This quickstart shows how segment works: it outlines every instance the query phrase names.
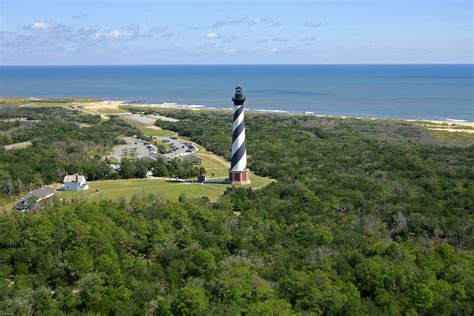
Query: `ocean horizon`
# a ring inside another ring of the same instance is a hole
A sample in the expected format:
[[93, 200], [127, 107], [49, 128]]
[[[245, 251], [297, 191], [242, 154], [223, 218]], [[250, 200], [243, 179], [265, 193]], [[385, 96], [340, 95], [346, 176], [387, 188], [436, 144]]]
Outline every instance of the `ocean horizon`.
[[231, 96], [236, 85], [241, 85], [247, 98], [246, 108], [253, 111], [267, 111], [322, 115], [410, 119], [424, 119], [454, 121], [474, 121], [474, 102], [473, 98], [474, 64], [399, 64], [357, 65], [353, 64], [309, 65], [298, 64], [288, 65], [139, 65], [39, 66], [0, 66], [0, 96], [8, 97], [55, 98], [80, 97], [90, 97], [108, 100], [119, 100], [147, 104], [165, 104], [182, 107], [201, 108], [232, 108]]

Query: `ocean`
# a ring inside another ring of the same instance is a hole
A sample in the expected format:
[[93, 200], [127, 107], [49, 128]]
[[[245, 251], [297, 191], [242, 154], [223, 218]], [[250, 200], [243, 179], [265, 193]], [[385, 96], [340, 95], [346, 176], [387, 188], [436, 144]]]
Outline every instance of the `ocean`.
[[324, 115], [388, 118], [454, 120], [474, 121], [474, 64], [464, 65], [174, 65], [102, 66], [0, 66], [0, 96], [9, 96], [43, 98], [48, 97], [93, 97], [109, 100], [126, 100], [141, 103], [168, 103], [189, 107], [232, 108], [231, 99], [235, 86], [241, 85], [247, 100], [245, 108], [256, 111], [278, 111]]

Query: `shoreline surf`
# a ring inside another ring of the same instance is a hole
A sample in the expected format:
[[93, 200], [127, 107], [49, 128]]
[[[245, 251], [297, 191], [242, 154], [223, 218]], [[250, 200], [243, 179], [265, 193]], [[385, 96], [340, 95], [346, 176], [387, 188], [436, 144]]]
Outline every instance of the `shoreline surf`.
[[[418, 122], [432, 124], [436, 124], [439, 128], [440, 126], [453, 127], [457, 126], [462, 127], [474, 128], [474, 121], [453, 119], [452, 118], [440, 119], [435, 119], [419, 118], [415, 119], [409, 118], [377, 117], [359, 116], [354, 115], [322, 114], [315, 112], [311, 112], [295, 113], [288, 111], [265, 109], [258, 109], [246, 108], [245, 112], [258, 113], [280, 114], [293, 115], [302, 115], [318, 117], [322, 117], [346, 119], [384, 120], [402, 121], [411, 122]], [[232, 107], [208, 107], [204, 105], [192, 105], [180, 104], [172, 102], [156, 103], [140, 103], [124, 100], [106, 100], [99, 102], [89, 103], [96, 109], [102, 107], [112, 107], [117, 109], [121, 106], [126, 106], [152, 108], [157, 109], [161, 108], [166, 109], [188, 110], [197, 111], [205, 110], [212, 111], [232, 111]], [[84, 104], [81, 104], [87, 106], [88, 102]]]
[[[304, 115], [322, 117], [336, 117], [343, 118], [366, 119], [396, 120], [411, 121], [422, 121], [440, 124], [457, 125], [470, 124], [464, 126], [470, 126], [474, 127], [474, 121], [463, 119], [446, 118], [442, 119], [412, 118], [400, 117], [372, 117], [356, 115], [323, 114], [316, 111], [294, 111], [288, 110], [266, 109], [255, 109], [248, 106], [244, 111], [263, 113], [277, 113], [295, 115]], [[172, 102], [154, 103], [144, 103], [130, 102], [123, 100], [119, 100], [116, 102], [122, 102], [123, 105], [141, 107], [171, 108], [173, 109], [206, 110], [224, 110], [229, 111], [233, 109], [230, 107], [216, 107], [203, 105], [187, 104], [181, 104]]]

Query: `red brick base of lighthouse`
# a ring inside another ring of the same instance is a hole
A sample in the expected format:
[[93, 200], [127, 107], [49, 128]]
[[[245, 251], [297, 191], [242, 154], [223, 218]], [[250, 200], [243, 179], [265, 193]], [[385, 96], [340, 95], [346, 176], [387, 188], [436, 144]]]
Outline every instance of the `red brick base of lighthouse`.
[[234, 185], [243, 185], [248, 184], [250, 183], [249, 176], [249, 171], [250, 170], [246, 169], [243, 171], [230, 171], [229, 174], [229, 182]]

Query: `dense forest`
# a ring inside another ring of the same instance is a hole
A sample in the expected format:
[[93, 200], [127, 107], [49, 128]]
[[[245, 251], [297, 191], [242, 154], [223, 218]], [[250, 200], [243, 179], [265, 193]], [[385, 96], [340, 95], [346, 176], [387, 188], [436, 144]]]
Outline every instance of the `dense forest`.
[[[136, 197], [130, 202], [103, 201], [90, 203], [56, 201], [36, 214], [0, 214], [0, 310], [17, 314], [37, 314], [55, 315], [77, 313], [131, 315], [135, 314], [180, 315], [366, 315], [447, 315], [470, 315], [474, 313], [474, 141], [466, 140], [441, 139], [422, 127], [401, 122], [378, 121], [263, 114], [246, 114], [247, 146], [250, 168], [258, 174], [275, 178], [276, 182], [259, 190], [231, 187], [215, 204], [206, 199], [191, 199], [181, 196], [179, 202], [166, 202], [160, 195]], [[229, 158], [231, 121], [229, 112], [160, 111], [159, 113], [179, 118], [178, 122], [157, 121], [158, 126], [179, 132], [219, 154]]]
[[190, 178], [198, 175], [202, 171], [188, 163], [179, 161], [168, 163], [160, 159], [155, 162], [147, 162], [134, 159], [122, 161], [123, 168], [116, 172], [110, 169], [110, 162], [102, 157], [109, 155], [113, 146], [123, 143], [121, 136], [135, 136], [149, 140], [142, 132], [116, 116], [112, 116], [109, 120], [102, 122], [99, 115], [90, 115], [80, 112], [57, 107], [38, 108], [18, 107], [3, 107], [0, 111], [0, 146], [27, 141], [31, 141], [33, 146], [23, 149], [0, 152], [0, 189], [3, 195], [16, 195], [29, 189], [46, 184], [61, 182], [65, 174], [82, 173], [89, 180], [127, 178], [144, 178], [149, 170], [153, 170], [154, 175], [160, 176]]

